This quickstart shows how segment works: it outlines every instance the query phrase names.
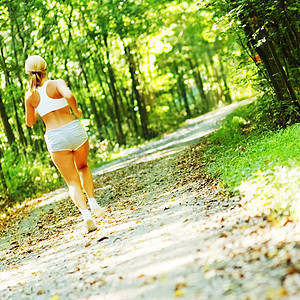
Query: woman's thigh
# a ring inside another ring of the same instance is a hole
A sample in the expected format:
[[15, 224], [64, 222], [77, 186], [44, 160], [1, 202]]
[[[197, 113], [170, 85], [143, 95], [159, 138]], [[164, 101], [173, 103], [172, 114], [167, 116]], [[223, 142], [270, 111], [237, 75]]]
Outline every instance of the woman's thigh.
[[75, 165], [74, 162], [73, 152], [71, 151], [59, 151], [55, 152], [51, 152], [51, 157], [54, 163], [68, 184], [69, 183], [73, 181], [80, 181], [80, 179]]
[[87, 163], [88, 158], [89, 148], [89, 141], [87, 140], [86, 142], [73, 152], [73, 156], [74, 158], [75, 164], [78, 170], [79, 170], [84, 167], [86, 167], [88, 162]]

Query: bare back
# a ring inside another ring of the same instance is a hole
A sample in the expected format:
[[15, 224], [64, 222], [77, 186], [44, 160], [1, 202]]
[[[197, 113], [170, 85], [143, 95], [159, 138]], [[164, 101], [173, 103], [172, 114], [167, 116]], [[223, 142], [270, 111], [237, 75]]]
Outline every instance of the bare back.
[[[47, 131], [58, 128], [62, 126], [67, 124], [75, 119], [72, 115], [68, 106], [65, 107], [51, 112], [50, 112], [43, 116], [42, 117], [46, 127], [46, 131]], [[59, 99], [63, 97], [63, 95], [58, 91], [57, 86], [57, 81], [55, 80], [51, 80], [47, 85], [46, 89], [46, 93], [50, 98], [55, 99]]]
[[[46, 96], [54, 100], [56, 99], [65, 98], [68, 104], [68, 106], [63, 107], [42, 115], [42, 119], [44, 122], [46, 127], [46, 131], [58, 128], [69, 123], [75, 119], [71, 112], [70, 107], [76, 117], [81, 117], [82, 113], [80, 109], [78, 109], [76, 100], [68, 87], [65, 82], [61, 79], [56, 80], [49, 80], [45, 90]], [[26, 111], [27, 125], [32, 126], [35, 122], [37, 118], [33, 115], [37, 114], [36, 109], [40, 103], [41, 99], [39, 92], [35, 90], [26, 97]], [[45, 84], [46, 80], [44, 80], [42, 86]]]

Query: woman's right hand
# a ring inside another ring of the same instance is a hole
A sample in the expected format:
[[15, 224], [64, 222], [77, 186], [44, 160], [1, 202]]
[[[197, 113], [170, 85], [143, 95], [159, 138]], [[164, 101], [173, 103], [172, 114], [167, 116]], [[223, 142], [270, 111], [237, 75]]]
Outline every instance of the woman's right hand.
[[83, 114], [81, 109], [77, 109], [77, 111], [74, 111], [75, 116], [78, 118], [82, 117]]

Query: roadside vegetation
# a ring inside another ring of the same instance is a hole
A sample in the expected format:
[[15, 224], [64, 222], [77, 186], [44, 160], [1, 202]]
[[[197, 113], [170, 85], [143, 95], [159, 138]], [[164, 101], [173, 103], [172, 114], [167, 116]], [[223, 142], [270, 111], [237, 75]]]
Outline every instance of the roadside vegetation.
[[220, 129], [212, 134], [209, 138], [205, 149], [206, 169], [210, 174], [219, 180], [219, 185], [225, 188], [232, 194], [240, 194], [242, 197], [242, 203], [254, 206], [260, 209], [268, 209], [271, 213], [271, 218], [284, 217], [300, 220], [300, 164], [299, 157], [300, 151], [299, 147], [300, 143], [300, 124], [296, 123], [283, 129], [272, 131], [266, 127], [260, 126], [261, 123], [257, 123], [256, 103], [252, 103], [246, 107], [241, 107], [227, 117]]
[[[218, 133], [211, 137], [212, 151], [208, 151], [208, 156], [219, 154], [209, 167], [214, 174], [219, 176], [232, 191], [253, 178], [259, 181], [266, 177], [274, 176], [272, 183], [285, 172], [291, 177], [297, 170], [297, 125], [300, 114], [300, 91], [299, 2], [294, 0], [279, 1], [231, 1], [227, 0], [147, 1], [49, 1], [1, 1], [0, 73], [0, 211], [61, 186], [63, 181], [51, 161], [43, 139], [44, 127], [41, 120], [31, 129], [26, 126], [24, 120], [24, 96], [29, 81], [24, 72], [24, 64], [28, 56], [35, 54], [43, 56], [49, 65], [48, 73], [50, 79], [61, 78], [65, 80], [75, 95], [83, 112], [82, 123], [89, 133], [91, 147], [90, 164], [93, 169], [116, 158], [119, 152], [130, 147], [135, 147], [175, 130], [188, 119], [194, 118], [220, 107], [258, 95], [256, 102], [245, 111], [241, 110], [226, 121]], [[279, 142], [283, 150], [276, 149]], [[265, 174], [270, 169], [273, 175]], [[269, 196], [273, 192], [264, 190]]]

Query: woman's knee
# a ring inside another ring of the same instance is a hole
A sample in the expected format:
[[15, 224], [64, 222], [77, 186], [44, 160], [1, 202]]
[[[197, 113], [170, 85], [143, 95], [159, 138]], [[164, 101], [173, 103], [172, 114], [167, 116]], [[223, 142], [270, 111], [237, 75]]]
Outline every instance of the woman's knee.
[[77, 168], [79, 172], [83, 172], [89, 168], [88, 164], [86, 162], [85, 164], [81, 164], [78, 166], [77, 167]]

